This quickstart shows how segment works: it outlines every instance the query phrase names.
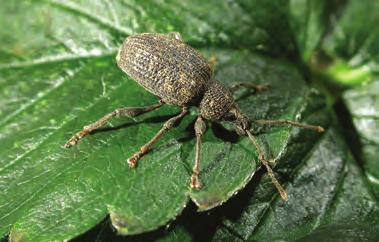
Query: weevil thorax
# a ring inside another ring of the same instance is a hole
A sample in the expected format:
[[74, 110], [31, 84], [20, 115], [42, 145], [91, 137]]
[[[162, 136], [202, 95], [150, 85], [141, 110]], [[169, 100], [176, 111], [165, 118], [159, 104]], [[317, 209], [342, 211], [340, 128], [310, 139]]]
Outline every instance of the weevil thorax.
[[244, 135], [246, 130], [250, 128], [251, 124], [250, 120], [246, 117], [239, 108], [234, 99], [231, 92], [224, 86], [220, 83], [212, 79], [206, 86], [204, 94], [199, 106], [201, 115], [204, 118], [213, 121], [230, 121], [236, 124], [236, 130], [239, 135]]
[[228, 89], [218, 82], [213, 80], [206, 85], [204, 93], [199, 105], [201, 116], [206, 119], [214, 121], [221, 121], [224, 117], [234, 105], [234, 100], [232, 95]]

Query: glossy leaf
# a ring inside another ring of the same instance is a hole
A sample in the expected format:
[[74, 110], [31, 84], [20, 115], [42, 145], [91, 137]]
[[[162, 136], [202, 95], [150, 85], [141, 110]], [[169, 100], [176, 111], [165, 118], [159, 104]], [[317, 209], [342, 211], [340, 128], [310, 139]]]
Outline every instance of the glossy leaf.
[[325, 34], [326, 34], [330, 19], [333, 15], [333, 11], [336, 7], [336, 1], [318, 0], [290, 0], [289, 3], [289, 10], [290, 16], [291, 26], [294, 31], [295, 36], [298, 49], [301, 56], [304, 62], [310, 62], [312, 57], [319, 48], [319, 46], [322, 41]]
[[345, 6], [342, 7], [340, 13], [336, 13], [333, 19], [331, 32], [324, 41], [323, 50], [332, 57], [333, 64], [328, 67], [326, 74], [333, 78], [338, 83], [345, 85], [358, 85], [365, 82], [371, 81], [374, 73], [377, 73], [377, 67], [379, 59], [379, 49], [377, 43], [379, 39], [379, 31], [377, 27], [379, 19], [379, 3], [376, 1], [367, 0], [363, 1], [347, 1]]
[[[247, 137], [238, 137], [230, 123], [207, 123], [202, 152], [202, 190], [191, 190], [188, 185], [194, 160], [194, 136], [193, 125], [198, 113], [197, 108], [191, 108], [190, 113], [177, 128], [167, 133], [139, 163], [137, 169], [130, 169], [125, 161], [157, 132], [165, 121], [180, 111], [177, 107], [167, 106], [137, 118], [114, 119], [104, 128], [95, 132], [70, 150], [61, 147], [73, 133], [117, 108], [125, 106], [141, 106], [153, 104], [158, 100], [117, 68], [114, 59], [119, 46], [127, 35], [140, 32], [180, 32], [186, 42], [200, 51], [209, 59], [216, 58], [215, 78], [229, 87], [240, 81], [271, 85], [270, 90], [256, 94], [242, 89], [234, 94], [242, 110], [252, 119], [288, 119], [328, 126], [332, 123], [331, 115], [323, 97], [319, 92], [307, 86], [296, 63], [299, 55], [306, 61], [316, 49], [326, 28], [323, 18], [331, 11], [326, 3], [319, 3], [308, 13], [294, 12], [301, 3], [294, 1], [157, 1], [102, 1], [25, 0], [1, 2], [0, 14], [0, 234], [9, 234], [10, 241], [46, 241], [71, 239], [89, 230], [101, 222], [99, 230], [113, 226], [120, 235], [145, 234], [137, 236], [116, 237], [113, 232], [113, 240], [150, 241], [230, 240], [309, 239], [326, 238], [327, 233], [336, 228], [335, 236], [344, 235], [351, 231], [352, 237], [375, 239], [378, 221], [369, 217], [378, 218], [378, 204], [373, 198], [358, 168], [334, 127], [324, 135], [308, 131], [284, 127], [253, 127], [265, 152], [272, 160], [281, 181], [286, 184], [290, 197], [288, 204], [281, 201], [276, 191], [257, 161], [257, 153]], [[301, 16], [307, 16], [307, 24], [300, 23]], [[162, 226], [173, 223], [173, 227], [166, 229]], [[196, 213], [197, 210], [210, 210], [206, 213]], [[96, 240], [103, 236], [101, 231]]]
[[379, 141], [378, 137], [379, 127], [379, 81], [375, 81], [362, 87], [350, 90], [343, 95], [352, 118], [356, 131], [359, 136], [359, 140], [357, 140], [357, 152], [364, 164], [365, 175], [366, 175], [374, 190], [377, 197], [379, 197], [379, 159], [377, 155], [379, 151]]
[[283, 202], [272, 189], [266, 176], [261, 174], [255, 177], [255, 181], [249, 184], [236, 198], [232, 198], [227, 204], [207, 215], [202, 217], [188, 214], [170, 231], [165, 234], [155, 234], [155, 239], [159, 238], [159, 241], [192, 241], [191, 239], [205, 238], [209, 241], [319, 241], [375, 241], [379, 238], [378, 229], [378, 222], [379, 208], [378, 203], [366, 181], [365, 175], [357, 165], [347, 148], [342, 137], [335, 128], [331, 128], [321, 137], [311, 143], [312, 147], [304, 145], [303, 134], [294, 131], [289, 140], [287, 157], [281, 165], [296, 169], [278, 169], [287, 179], [286, 188], [290, 195], [289, 202]]
[[248, 203], [238, 219], [228, 218], [223, 221], [224, 227], [218, 231], [215, 237], [215, 242], [221, 239], [231, 241], [239, 238], [250, 241], [262, 240], [309, 241], [328, 241], [359, 240], [374, 241], [378, 239], [378, 220], [379, 208], [376, 200], [372, 195], [370, 189], [366, 186], [364, 177], [344, 145], [344, 142], [334, 128], [327, 132], [305, 156], [299, 161], [297, 169], [293, 170], [287, 186], [288, 191], [291, 195], [288, 203], [284, 203], [277, 198], [265, 196], [263, 185], [259, 184], [254, 195], [249, 198]]
[[[177, 112], [178, 108], [168, 107], [135, 119], [113, 120], [111, 126], [84, 139], [73, 149], [65, 149], [61, 146], [76, 131], [118, 107], [147, 105], [156, 102], [156, 98], [127, 77], [116, 67], [114, 59], [117, 47], [128, 33], [144, 31], [165, 32], [174, 30], [182, 33], [189, 43], [202, 49], [206, 57], [216, 56], [219, 60], [215, 77], [229, 86], [240, 81], [271, 84], [273, 90], [256, 96], [239, 93], [241, 107], [254, 118], [299, 118], [304, 111], [304, 100], [309, 92], [297, 71], [289, 64], [240, 50], [228, 50], [228, 47], [245, 46], [255, 50], [254, 43], [261, 46], [272, 43], [261, 39], [259, 34], [246, 39], [242, 38], [247, 30], [234, 31], [234, 22], [224, 26], [227, 16], [220, 17], [220, 13], [230, 8], [235, 9], [230, 17], [247, 15], [239, 4], [221, 4], [203, 21], [201, 10], [209, 4], [204, 2], [201, 9], [194, 3], [185, 3], [182, 10], [193, 21], [173, 21], [169, 11], [166, 18], [156, 22], [159, 9], [172, 8], [172, 3], [163, 4], [144, 2], [138, 5], [133, 1], [125, 3], [111, 3], [99, 1], [97, 5], [85, 2], [57, 1], [38, 2], [24, 1], [16, 3], [8, 2], [5, 6], [10, 14], [4, 14], [2, 25], [23, 26], [14, 33], [5, 30], [1, 33], [2, 39], [8, 40], [2, 47], [2, 52], [8, 52], [7, 58], [0, 61], [2, 94], [0, 101], [2, 105], [0, 125], [1, 141], [1, 194], [0, 198], [1, 234], [10, 232], [10, 240], [23, 240], [42, 241], [67, 239], [84, 232], [99, 222], [109, 213], [114, 227], [122, 234], [133, 234], [152, 230], [167, 223], [181, 213], [190, 197], [198, 204], [201, 210], [209, 209], [222, 203], [246, 185], [257, 168], [255, 151], [246, 138], [238, 138], [229, 126], [211, 124], [204, 139], [203, 160], [202, 164], [204, 189], [200, 191], [191, 191], [188, 186], [193, 160], [194, 143], [192, 125], [197, 114], [195, 108], [178, 128], [165, 135], [152, 152], [141, 160], [137, 169], [129, 169], [125, 160], [158, 131], [164, 121]], [[270, 153], [274, 159], [283, 149], [289, 133], [288, 129], [280, 129], [261, 138], [272, 144]], [[223, 48], [205, 50], [209, 43], [215, 46], [223, 44]], [[160, 8], [148, 7], [154, 4]], [[261, 14], [267, 11], [262, 7]]]

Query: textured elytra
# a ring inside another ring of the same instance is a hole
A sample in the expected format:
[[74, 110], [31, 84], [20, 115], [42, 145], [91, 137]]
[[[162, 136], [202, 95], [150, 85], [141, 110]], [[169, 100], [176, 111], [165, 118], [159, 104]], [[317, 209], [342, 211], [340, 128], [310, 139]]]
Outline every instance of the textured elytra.
[[147, 90], [161, 98], [165, 103], [182, 106], [187, 106], [199, 99], [204, 90], [205, 86], [212, 76], [212, 71], [206, 59], [199, 54], [196, 50], [179, 40], [169, 35], [150, 33], [145, 33], [130, 36], [124, 42], [119, 51], [117, 58], [118, 66]]

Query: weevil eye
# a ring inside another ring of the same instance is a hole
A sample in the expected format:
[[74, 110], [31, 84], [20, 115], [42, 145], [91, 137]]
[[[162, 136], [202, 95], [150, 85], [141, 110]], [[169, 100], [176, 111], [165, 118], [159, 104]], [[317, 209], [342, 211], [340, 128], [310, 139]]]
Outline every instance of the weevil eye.
[[223, 121], [227, 121], [232, 122], [236, 121], [236, 116], [232, 113], [228, 112], [227, 114], [226, 112], [222, 118]]

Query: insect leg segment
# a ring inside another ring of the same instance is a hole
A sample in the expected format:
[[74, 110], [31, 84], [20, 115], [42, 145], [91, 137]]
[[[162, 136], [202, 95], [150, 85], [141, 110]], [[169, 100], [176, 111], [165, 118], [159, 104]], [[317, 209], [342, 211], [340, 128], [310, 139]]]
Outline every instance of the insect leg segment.
[[244, 88], [253, 90], [256, 93], [268, 90], [270, 86], [269, 84], [263, 84], [259, 85], [251, 83], [238, 83], [234, 85], [229, 90], [233, 93], [239, 89], [243, 87]]
[[214, 55], [212, 55], [208, 62], [209, 62], [210, 68], [211, 66], [212, 73], [214, 73], [216, 66], [218, 62], [218, 60], [216, 56]]
[[259, 124], [272, 125], [288, 125], [306, 129], [308, 129], [321, 133], [325, 131], [323, 127], [305, 124], [300, 123], [289, 120], [254, 120], [252, 121]]
[[124, 117], [122, 116], [133, 117], [138, 116], [145, 113], [156, 110], [157, 109], [164, 105], [164, 103], [161, 99], [158, 103], [150, 106], [142, 107], [134, 107], [120, 108], [115, 110], [114, 112], [116, 112], [116, 116], [114, 117]]
[[193, 188], [197, 189], [201, 188], [201, 184], [199, 180], [200, 170], [200, 159], [201, 147], [202, 137], [205, 132], [206, 128], [206, 125], [204, 121], [201, 116], [199, 116], [196, 121], [194, 126], [195, 130], [196, 137], [195, 156], [195, 163], [193, 169], [193, 174], [192, 172], [190, 187]]
[[169, 32], [171, 33], [167, 33], [167, 36], [173, 39], [176, 39], [182, 41], [182, 37], [180, 33], [178, 32]]
[[259, 159], [265, 167], [269, 176], [270, 177], [272, 182], [278, 191], [283, 200], [288, 201], [288, 196], [285, 190], [276, 178], [274, 173], [267, 160], [266, 159], [263, 151], [258, 143], [258, 142], [255, 136], [251, 134], [252, 133], [248, 130], [245, 130], [248, 136], [256, 148], [258, 153]]
[[116, 109], [116, 110], [112, 112], [107, 114], [97, 121], [93, 123], [83, 127], [83, 130], [80, 131], [74, 135], [68, 140], [64, 146], [66, 148], [72, 147], [73, 146], [81, 139], [93, 131], [101, 127], [115, 117], [120, 117], [125, 116], [132, 117], [140, 115], [144, 113], [149, 112], [161, 107], [164, 103], [164, 102], [160, 100], [159, 103], [150, 106], [144, 107], [129, 107]]
[[176, 116], [171, 118], [167, 121], [165, 122], [163, 126], [157, 133], [153, 138], [140, 148], [140, 151], [137, 152], [131, 157], [127, 161], [130, 167], [135, 167], [138, 160], [145, 154], [149, 151], [151, 146], [155, 144], [161, 137], [162, 135], [171, 129], [174, 128], [175, 124], [181, 121], [183, 117], [187, 115], [188, 113], [188, 107], [183, 107], [181, 113]]

